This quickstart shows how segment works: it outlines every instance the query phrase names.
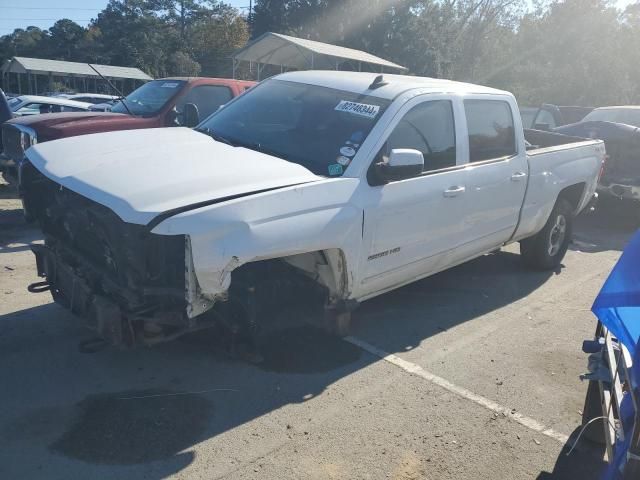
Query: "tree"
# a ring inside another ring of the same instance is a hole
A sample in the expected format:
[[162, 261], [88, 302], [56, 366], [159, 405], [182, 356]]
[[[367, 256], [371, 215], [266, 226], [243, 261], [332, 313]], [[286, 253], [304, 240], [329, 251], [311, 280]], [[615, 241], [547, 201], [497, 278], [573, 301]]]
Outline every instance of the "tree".
[[101, 51], [111, 64], [138, 67], [153, 76], [163, 76], [166, 72], [165, 64], [170, 53], [179, 49], [179, 39], [176, 31], [156, 14], [151, 3], [145, 0], [111, 0], [106, 8], [100, 12], [91, 26], [100, 30]]
[[168, 76], [199, 76], [201, 69], [201, 65], [192, 58], [187, 53], [180, 51], [170, 54], [167, 60], [167, 64], [166, 68]]
[[68, 19], [62, 19], [57, 21], [49, 30], [46, 49], [48, 58], [54, 59], [67, 60], [77, 59], [80, 55], [78, 50], [82, 45], [86, 31], [83, 27]]
[[231, 76], [231, 53], [245, 45], [249, 37], [248, 27], [245, 19], [239, 16], [236, 11], [224, 11], [199, 20], [192, 25], [189, 40], [189, 44], [195, 58], [202, 66], [204, 74], [214, 76]]
[[48, 33], [35, 26], [30, 26], [25, 29], [15, 29], [13, 33], [1, 37], [0, 42], [0, 53], [2, 62], [14, 56], [37, 56], [37, 52], [42, 49]]
[[506, 63], [503, 69], [490, 76], [486, 80], [514, 90], [520, 98], [532, 104], [538, 104], [542, 102], [596, 106], [628, 101], [632, 98], [633, 85], [638, 81], [630, 74], [634, 67], [629, 61], [634, 54], [633, 39], [626, 42], [623, 35], [624, 29], [620, 21], [619, 12], [606, 0], [566, 0], [551, 2], [547, 8], [526, 15], [521, 22], [509, 54], [512, 60]]

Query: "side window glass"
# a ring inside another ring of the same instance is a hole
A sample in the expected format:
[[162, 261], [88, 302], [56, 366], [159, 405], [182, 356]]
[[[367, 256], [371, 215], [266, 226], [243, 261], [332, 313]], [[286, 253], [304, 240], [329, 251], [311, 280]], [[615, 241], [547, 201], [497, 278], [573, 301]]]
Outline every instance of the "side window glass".
[[452, 103], [447, 100], [436, 100], [422, 103], [414, 107], [402, 118], [389, 137], [385, 146], [387, 155], [392, 149], [414, 149], [422, 152], [424, 159], [424, 172], [455, 166], [456, 160], [455, 125]]
[[545, 110], [541, 110], [538, 115], [535, 121], [535, 125], [545, 125], [549, 128], [556, 128], [554, 116], [549, 111]]
[[203, 120], [216, 111], [219, 107], [232, 99], [232, 94], [230, 89], [225, 86], [203, 85], [192, 88], [177, 104], [177, 109], [181, 112], [186, 103], [190, 103], [195, 104], [198, 108], [200, 120]]
[[42, 109], [47, 108], [47, 114], [48, 112], [48, 105], [33, 103], [28, 104], [24, 105], [17, 110], [16, 109], [16, 113], [23, 115], [28, 115], [40, 113]]
[[515, 129], [511, 109], [507, 102], [494, 100], [465, 100], [464, 103], [468, 129], [470, 162], [476, 162], [516, 155]]

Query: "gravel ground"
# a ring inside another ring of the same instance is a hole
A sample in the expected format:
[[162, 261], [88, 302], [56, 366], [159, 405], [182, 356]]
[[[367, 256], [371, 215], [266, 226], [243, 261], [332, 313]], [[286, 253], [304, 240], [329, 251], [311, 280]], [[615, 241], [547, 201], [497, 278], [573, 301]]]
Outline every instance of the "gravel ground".
[[[149, 349], [122, 351], [108, 348], [93, 354], [81, 353], [79, 343], [93, 337], [72, 315], [51, 302], [49, 294], [28, 294], [25, 286], [37, 280], [29, 243], [40, 240], [38, 231], [22, 222], [19, 202], [0, 184], [0, 424], [0, 479], [249, 479], [573, 479], [596, 479], [603, 465], [600, 451], [586, 444], [568, 458], [561, 443], [494, 412], [346, 342], [309, 329], [289, 330], [274, 338], [261, 367], [231, 360], [214, 347], [213, 333], [205, 332]], [[596, 324], [588, 308], [634, 228], [615, 207], [579, 218], [576, 240], [559, 273], [532, 273], [521, 268], [516, 245], [364, 303], [354, 316], [353, 336], [358, 339], [570, 437], [578, 429], [586, 386], [577, 378], [586, 368], [586, 356], [580, 352], [581, 341], [591, 335]]]

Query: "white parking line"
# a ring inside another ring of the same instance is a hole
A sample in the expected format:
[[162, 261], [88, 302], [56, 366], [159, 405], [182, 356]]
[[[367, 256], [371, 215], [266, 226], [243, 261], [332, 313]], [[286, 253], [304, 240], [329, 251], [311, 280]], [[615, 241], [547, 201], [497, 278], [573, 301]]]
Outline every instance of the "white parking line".
[[531, 418], [514, 411], [480, 395], [478, 395], [462, 387], [456, 385], [443, 378], [436, 375], [411, 362], [402, 359], [395, 355], [386, 352], [356, 337], [348, 336], [344, 340], [410, 373], [426, 380], [458, 396], [471, 401], [491, 411], [505, 416], [532, 430], [555, 440], [563, 444], [568, 443], [568, 436], [549, 428], [537, 421]]

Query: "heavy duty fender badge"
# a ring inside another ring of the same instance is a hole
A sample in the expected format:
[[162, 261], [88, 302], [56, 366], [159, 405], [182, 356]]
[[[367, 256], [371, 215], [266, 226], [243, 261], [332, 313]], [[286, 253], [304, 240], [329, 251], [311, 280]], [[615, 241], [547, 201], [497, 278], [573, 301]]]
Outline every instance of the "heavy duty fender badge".
[[377, 253], [369, 256], [367, 260], [369, 261], [388, 256], [400, 252], [401, 248], [400, 247], [396, 247], [396, 248]]

